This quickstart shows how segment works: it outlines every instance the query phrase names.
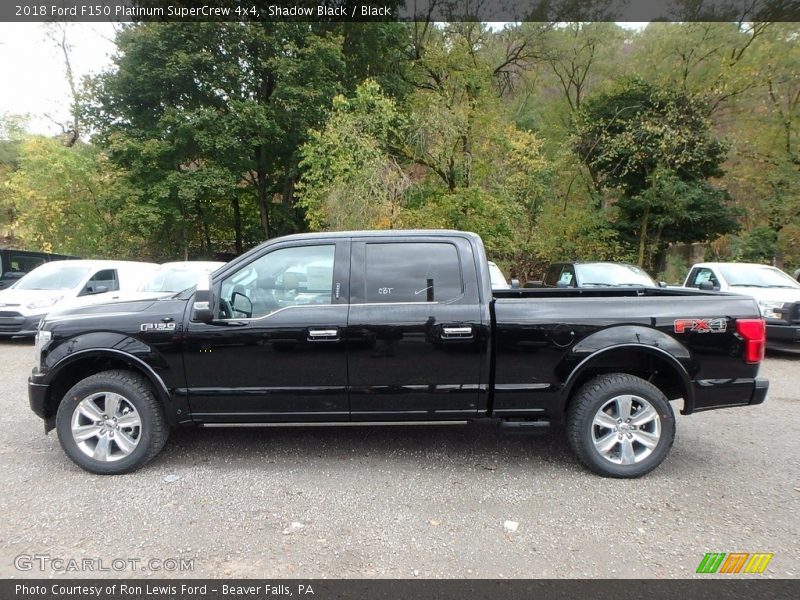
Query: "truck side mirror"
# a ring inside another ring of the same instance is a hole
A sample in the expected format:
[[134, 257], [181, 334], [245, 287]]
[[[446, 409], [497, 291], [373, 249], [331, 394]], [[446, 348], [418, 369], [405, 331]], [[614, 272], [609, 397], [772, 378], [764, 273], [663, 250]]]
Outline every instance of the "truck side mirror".
[[209, 323], [214, 319], [216, 312], [216, 302], [213, 294], [211, 274], [205, 274], [200, 276], [195, 293], [193, 304], [191, 317], [192, 321]]
[[519, 279], [513, 278], [512, 277], [510, 284], [511, 288], [514, 289], [519, 289], [520, 287], [520, 283]]
[[709, 291], [713, 291], [716, 289], [714, 285], [711, 281], [703, 281], [698, 286], [700, 290]]
[[658, 283], [658, 287], [661, 288], [667, 288], [668, 286], [667, 282], [663, 281], [659, 281]]

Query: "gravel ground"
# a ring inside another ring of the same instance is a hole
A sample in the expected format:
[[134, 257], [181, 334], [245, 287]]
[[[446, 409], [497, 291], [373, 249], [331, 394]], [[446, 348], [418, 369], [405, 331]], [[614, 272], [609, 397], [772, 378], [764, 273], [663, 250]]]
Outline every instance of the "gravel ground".
[[[691, 577], [705, 552], [764, 551], [776, 553], [764, 577], [800, 577], [800, 437], [800, 357], [770, 355], [761, 371], [773, 382], [769, 398], [763, 406], [722, 410], [679, 418], [675, 445], [665, 464], [645, 478], [631, 481], [604, 479], [585, 472], [576, 462], [559, 432], [539, 437], [506, 435], [487, 425], [451, 426], [198, 429], [175, 431], [162, 454], [135, 474], [113, 477], [92, 476], [72, 464], [61, 451], [54, 432], [43, 436], [41, 421], [29, 411], [25, 384], [34, 353], [30, 342], [0, 341], [0, 367], [4, 384], [0, 390], [0, 470], [3, 480], [0, 502], [0, 577], [60, 577], [58, 570], [17, 571], [13, 559], [20, 554], [43, 554], [66, 559], [101, 558], [107, 568], [112, 559], [194, 559], [194, 571], [169, 573], [138, 568], [106, 572], [106, 576], [279, 577], [473, 577]], [[68, 576], [96, 576], [104, 573], [85, 572]]]

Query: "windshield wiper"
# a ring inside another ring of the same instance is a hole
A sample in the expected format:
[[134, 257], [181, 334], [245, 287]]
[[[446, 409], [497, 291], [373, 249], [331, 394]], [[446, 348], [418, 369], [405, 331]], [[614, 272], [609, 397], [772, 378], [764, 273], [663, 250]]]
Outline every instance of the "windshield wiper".
[[763, 288], [768, 287], [770, 286], [759, 285], [761, 284], [741, 283], [731, 283], [730, 286], [733, 287], [752, 287]]
[[600, 282], [585, 282], [581, 284], [581, 287], [586, 286], [591, 286], [612, 287], [617, 287], [618, 285], [619, 284], [615, 284]]

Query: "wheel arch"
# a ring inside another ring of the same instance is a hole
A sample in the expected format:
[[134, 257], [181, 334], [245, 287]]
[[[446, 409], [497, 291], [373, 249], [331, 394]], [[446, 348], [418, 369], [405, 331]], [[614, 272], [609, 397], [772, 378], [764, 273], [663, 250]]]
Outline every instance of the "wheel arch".
[[694, 409], [694, 392], [690, 376], [685, 366], [670, 353], [658, 347], [635, 344], [618, 344], [601, 349], [584, 358], [573, 369], [564, 385], [564, 397], [563, 413], [567, 411], [575, 392], [585, 383], [596, 376], [609, 373], [625, 373], [640, 377], [652, 383], [670, 400], [683, 399], [682, 415], [691, 414]]
[[48, 385], [48, 391], [45, 403], [45, 425], [47, 432], [55, 427], [55, 418], [58, 406], [69, 389], [82, 380], [94, 374], [107, 370], [120, 369], [139, 373], [149, 381], [156, 396], [162, 405], [169, 424], [176, 425], [177, 417], [170, 394], [162, 378], [147, 363], [136, 357], [123, 351], [112, 349], [94, 349], [75, 352], [60, 362], [51, 369], [45, 381]]

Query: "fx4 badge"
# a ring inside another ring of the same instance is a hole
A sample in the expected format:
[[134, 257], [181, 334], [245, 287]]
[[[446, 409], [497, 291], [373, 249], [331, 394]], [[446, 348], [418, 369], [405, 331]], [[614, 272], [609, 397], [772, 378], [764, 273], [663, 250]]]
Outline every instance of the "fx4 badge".
[[724, 333], [727, 329], [727, 322], [725, 318], [697, 319], [676, 319], [674, 322], [674, 332], [680, 334], [687, 332], [704, 333]]
[[143, 332], [148, 331], [174, 331], [176, 328], [176, 323], [172, 322], [162, 322], [158, 323], [142, 323], [139, 330]]

